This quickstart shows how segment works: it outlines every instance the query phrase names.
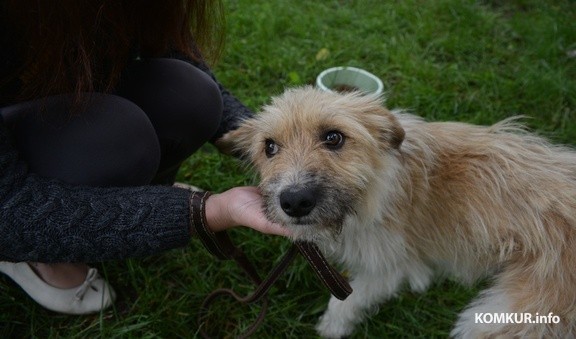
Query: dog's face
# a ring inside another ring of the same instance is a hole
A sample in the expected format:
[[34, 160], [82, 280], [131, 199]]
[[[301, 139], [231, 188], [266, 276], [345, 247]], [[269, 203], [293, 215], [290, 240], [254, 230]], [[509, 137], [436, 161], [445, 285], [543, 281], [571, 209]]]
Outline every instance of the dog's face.
[[269, 219], [294, 229], [295, 238], [312, 240], [320, 233], [339, 233], [346, 216], [355, 213], [371, 183], [385, 164], [387, 155], [399, 148], [404, 136], [404, 131], [390, 112], [383, 108], [379, 99], [352, 93], [344, 95], [323, 92], [311, 87], [290, 90], [275, 99], [254, 119], [247, 120], [237, 129], [225, 135], [218, 144], [224, 148], [232, 149], [245, 155], [258, 171], [261, 179], [260, 188], [264, 198], [264, 208]]

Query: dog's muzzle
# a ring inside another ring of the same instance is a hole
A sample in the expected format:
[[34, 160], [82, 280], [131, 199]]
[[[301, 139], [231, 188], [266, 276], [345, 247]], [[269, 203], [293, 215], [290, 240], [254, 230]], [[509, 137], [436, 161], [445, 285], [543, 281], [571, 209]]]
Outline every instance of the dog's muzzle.
[[289, 187], [282, 192], [279, 197], [282, 210], [290, 217], [299, 218], [307, 216], [315, 208], [317, 201], [318, 189], [311, 187], [300, 188], [294, 187]]

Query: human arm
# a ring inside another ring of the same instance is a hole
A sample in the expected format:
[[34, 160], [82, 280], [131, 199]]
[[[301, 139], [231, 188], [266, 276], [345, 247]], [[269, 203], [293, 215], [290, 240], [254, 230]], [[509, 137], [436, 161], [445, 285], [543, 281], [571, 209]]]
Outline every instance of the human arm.
[[[59, 262], [93, 262], [146, 256], [173, 248], [186, 246], [194, 232], [190, 207], [190, 191], [179, 188], [162, 186], [120, 187], [97, 188], [69, 185], [62, 182], [41, 177], [28, 172], [26, 164], [19, 160], [17, 152], [13, 145], [8, 131], [0, 121], [0, 235], [0, 260], [12, 261]], [[260, 215], [258, 195], [250, 195], [254, 204], [250, 209], [225, 209], [221, 206], [233, 205], [232, 199], [244, 196], [224, 192], [209, 198], [205, 207], [211, 211], [208, 218], [209, 229], [216, 218], [215, 231], [235, 226], [237, 222], [253, 222], [250, 218], [237, 217], [237, 213]], [[253, 228], [266, 230], [266, 224], [261, 219], [253, 224]], [[224, 218], [217, 216], [220, 208], [225, 211]], [[202, 209], [197, 208], [195, 213], [203, 213]]]
[[0, 260], [51, 262], [91, 262], [149, 255], [171, 248], [185, 246], [191, 235], [189, 221], [188, 191], [175, 188], [158, 186], [122, 188], [103, 188], [76, 186], [38, 176], [28, 171], [26, 164], [19, 159], [7, 129], [0, 122], [0, 233]]
[[237, 187], [221, 193], [212, 195], [207, 199], [205, 211], [207, 221], [212, 231], [215, 232], [222, 231], [235, 226], [245, 225], [262, 233], [289, 236], [290, 232], [285, 228], [268, 220], [262, 211], [262, 198], [257, 187]]

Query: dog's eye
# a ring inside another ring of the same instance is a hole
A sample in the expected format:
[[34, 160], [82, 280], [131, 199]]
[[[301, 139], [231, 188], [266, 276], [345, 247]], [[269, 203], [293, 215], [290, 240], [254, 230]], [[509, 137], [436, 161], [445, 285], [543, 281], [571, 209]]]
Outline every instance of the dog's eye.
[[273, 140], [269, 139], [268, 138], [265, 142], [265, 150], [266, 156], [270, 158], [271, 157], [278, 153], [279, 149], [279, 147]]
[[338, 131], [331, 131], [327, 133], [326, 133], [323, 139], [324, 142], [327, 147], [334, 150], [342, 147], [344, 143], [345, 138], [343, 134]]

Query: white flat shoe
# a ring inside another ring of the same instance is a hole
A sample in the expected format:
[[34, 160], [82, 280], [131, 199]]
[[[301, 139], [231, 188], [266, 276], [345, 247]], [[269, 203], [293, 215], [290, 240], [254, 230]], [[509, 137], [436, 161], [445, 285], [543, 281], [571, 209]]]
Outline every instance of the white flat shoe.
[[53, 287], [42, 280], [32, 269], [26, 262], [15, 263], [7, 262], [0, 262], [0, 271], [8, 276], [16, 283], [34, 300], [43, 307], [56, 312], [67, 314], [77, 315], [94, 313], [104, 309], [111, 305], [115, 299], [116, 295], [111, 286], [102, 278], [98, 274], [96, 268], [89, 268], [85, 281], [80, 286], [68, 289], [64, 289]]

